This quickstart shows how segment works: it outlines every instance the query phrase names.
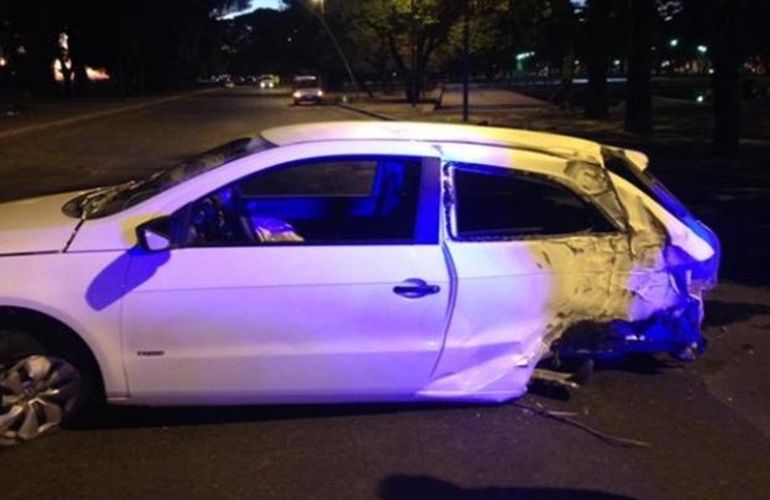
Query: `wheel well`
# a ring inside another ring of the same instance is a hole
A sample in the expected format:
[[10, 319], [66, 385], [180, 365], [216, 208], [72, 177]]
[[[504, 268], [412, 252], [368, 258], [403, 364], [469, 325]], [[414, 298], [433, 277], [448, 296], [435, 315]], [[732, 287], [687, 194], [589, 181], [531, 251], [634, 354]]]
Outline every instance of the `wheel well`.
[[4, 331], [20, 332], [28, 335], [47, 350], [53, 353], [74, 352], [79, 360], [89, 365], [83, 368], [87, 369], [92, 377], [95, 392], [101, 396], [105, 395], [101, 370], [98, 362], [92, 351], [82, 338], [72, 329], [60, 321], [39, 311], [18, 307], [2, 306], [0, 310], [0, 348], [2, 348]]

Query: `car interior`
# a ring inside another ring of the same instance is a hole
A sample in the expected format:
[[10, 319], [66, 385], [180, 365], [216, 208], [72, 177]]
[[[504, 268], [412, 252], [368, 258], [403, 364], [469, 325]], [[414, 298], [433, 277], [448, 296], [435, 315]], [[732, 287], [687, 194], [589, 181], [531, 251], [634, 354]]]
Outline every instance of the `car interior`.
[[[346, 159], [339, 163], [329, 162], [311, 168], [326, 171], [316, 179], [302, 175], [308, 169], [290, 167], [262, 176], [257, 175], [227, 186], [192, 204], [187, 215], [189, 228], [186, 232], [186, 244], [195, 246], [243, 244], [278, 243], [332, 244], [342, 242], [346, 244], [361, 244], [413, 242], [419, 191], [421, 165], [419, 161], [388, 160], [368, 161]], [[336, 183], [328, 184], [325, 174], [332, 169], [341, 170]], [[338, 179], [346, 173], [351, 179]]]

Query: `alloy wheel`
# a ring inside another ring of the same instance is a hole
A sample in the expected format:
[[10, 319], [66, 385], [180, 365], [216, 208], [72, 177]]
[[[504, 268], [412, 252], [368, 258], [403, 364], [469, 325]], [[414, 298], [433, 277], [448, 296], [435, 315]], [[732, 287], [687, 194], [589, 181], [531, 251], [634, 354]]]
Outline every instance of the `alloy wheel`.
[[81, 373], [71, 364], [63, 359], [42, 355], [32, 355], [19, 360], [12, 365], [0, 366], [0, 446], [8, 446], [33, 439], [58, 427], [66, 417], [74, 411], [82, 397], [83, 381]]

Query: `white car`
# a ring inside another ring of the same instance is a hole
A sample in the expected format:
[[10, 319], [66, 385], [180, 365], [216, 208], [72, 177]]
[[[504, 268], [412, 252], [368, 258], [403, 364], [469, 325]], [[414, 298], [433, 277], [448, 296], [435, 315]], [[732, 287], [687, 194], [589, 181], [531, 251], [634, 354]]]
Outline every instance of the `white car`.
[[719, 240], [647, 172], [645, 155], [571, 137], [471, 125], [382, 122], [328, 122], [273, 128], [206, 153], [199, 158], [139, 181], [0, 204], [0, 440], [7, 444], [31, 439], [58, 426], [95, 398], [114, 404], [151, 405], [456, 400], [501, 402], [524, 394], [539, 362], [551, 356], [581, 359], [637, 352], [663, 352], [690, 359], [702, 349], [703, 292], [715, 285], [719, 259]]
[[320, 81], [317, 77], [308, 75], [294, 77], [292, 88], [292, 94], [293, 104], [296, 105], [303, 103], [322, 104], [324, 97], [324, 93], [321, 87]]

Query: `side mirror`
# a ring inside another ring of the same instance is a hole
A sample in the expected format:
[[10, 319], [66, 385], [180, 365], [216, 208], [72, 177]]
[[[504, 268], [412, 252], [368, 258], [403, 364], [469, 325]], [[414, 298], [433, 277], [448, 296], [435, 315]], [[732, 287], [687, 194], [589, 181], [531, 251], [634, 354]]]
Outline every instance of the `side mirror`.
[[158, 252], [170, 250], [172, 248], [171, 233], [171, 219], [167, 215], [144, 223], [137, 227], [136, 232], [139, 245], [141, 248], [149, 252]]

